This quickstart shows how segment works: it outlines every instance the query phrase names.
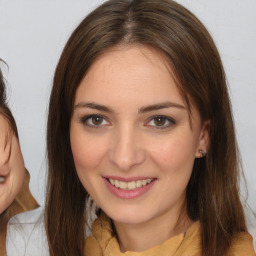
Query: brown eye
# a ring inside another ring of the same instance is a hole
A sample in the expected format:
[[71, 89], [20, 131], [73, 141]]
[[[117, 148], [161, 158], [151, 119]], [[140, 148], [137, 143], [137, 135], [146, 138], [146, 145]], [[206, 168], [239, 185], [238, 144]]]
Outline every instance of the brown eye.
[[154, 120], [154, 124], [157, 126], [164, 126], [166, 122], [166, 117], [160, 116], [158, 117], [156, 117], [152, 120]]
[[175, 120], [170, 117], [169, 117], [162, 115], [156, 115], [158, 116], [153, 116], [146, 124], [146, 126], [150, 126], [148, 127], [163, 129], [168, 128], [175, 124], [176, 124]]
[[98, 116], [95, 116], [91, 117], [91, 120], [92, 124], [97, 126], [102, 124], [104, 119], [102, 118], [104, 117]]
[[110, 124], [110, 123], [104, 116], [98, 115], [88, 115], [90, 116], [85, 116], [85, 117], [81, 119], [81, 123], [85, 126], [93, 128], [100, 128], [105, 126], [109, 126]]

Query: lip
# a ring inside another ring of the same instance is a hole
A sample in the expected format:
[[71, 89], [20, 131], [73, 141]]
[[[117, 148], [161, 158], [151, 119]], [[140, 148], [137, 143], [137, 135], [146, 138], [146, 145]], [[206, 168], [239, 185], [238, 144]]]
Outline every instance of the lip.
[[[132, 199], [137, 198], [141, 196], [151, 189], [154, 184], [155, 184], [157, 180], [156, 178], [148, 177], [135, 177], [127, 178], [112, 176], [104, 176], [103, 179], [107, 187], [112, 194], [121, 199]], [[113, 185], [109, 182], [109, 179], [112, 179], [127, 182], [140, 180], [149, 179], [153, 179], [150, 183], [142, 187], [131, 190], [126, 190], [118, 188]]]
[[1, 168], [0, 177], [2, 177], [6, 178], [10, 173], [10, 167], [8, 163], [3, 163], [5, 164], [1, 164]]
[[1, 185], [5, 184], [7, 179], [8, 179], [10, 173], [10, 169], [8, 168], [9, 169], [5, 168], [3, 168], [7, 170], [6, 171], [2, 171], [0, 174], [0, 185]]
[[7, 164], [5, 164], [1, 166], [0, 179], [0, 185], [4, 185], [6, 182], [9, 176], [11, 171], [9, 165]]

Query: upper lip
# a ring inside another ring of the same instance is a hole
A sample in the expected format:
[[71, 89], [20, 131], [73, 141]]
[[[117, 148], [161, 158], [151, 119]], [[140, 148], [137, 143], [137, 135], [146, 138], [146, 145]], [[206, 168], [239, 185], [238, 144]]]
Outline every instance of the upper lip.
[[118, 180], [121, 181], [128, 182], [141, 180], [154, 179], [156, 179], [151, 176], [144, 176], [128, 177], [112, 176], [103, 176], [103, 178], [108, 179]]
[[10, 167], [6, 164], [6, 166], [4, 165], [1, 166], [1, 170], [0, 175], [2, 177], [7, 177], [9, 175], [10, 171]]

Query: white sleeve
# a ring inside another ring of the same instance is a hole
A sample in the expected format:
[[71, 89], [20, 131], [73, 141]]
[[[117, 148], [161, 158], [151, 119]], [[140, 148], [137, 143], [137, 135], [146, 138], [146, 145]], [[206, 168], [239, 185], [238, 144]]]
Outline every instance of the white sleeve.
[[40, 206], [40, 208], [30, 211], [19, 214], [11, 218], [8, 224], [7, 229], [6, 246], [7, 256], [49, 256], [49, 252], [47, 240], [44, 225], [43, 210]]

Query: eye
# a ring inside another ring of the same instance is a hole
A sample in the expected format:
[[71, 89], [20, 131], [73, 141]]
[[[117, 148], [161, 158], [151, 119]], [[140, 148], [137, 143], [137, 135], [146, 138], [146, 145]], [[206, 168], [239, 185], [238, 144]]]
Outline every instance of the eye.
[[95, 128], [99, 128], [103, 126], [107, 126], [111, 123], [108, 121], [107, 121], [105, 117], [101, 115], [91, 115], [87, 116], [83, 118], [82, 118], [81, 122], [86, 126], [92, 127]]
[[162, 129], [170, 127], [171, 125], [176, 123], [173, 119], [166, 116], [158, 115], [159, 116], [155, 116], [149, 120], [146, 124], [146, 126], [149, 126], [158, 128]]

